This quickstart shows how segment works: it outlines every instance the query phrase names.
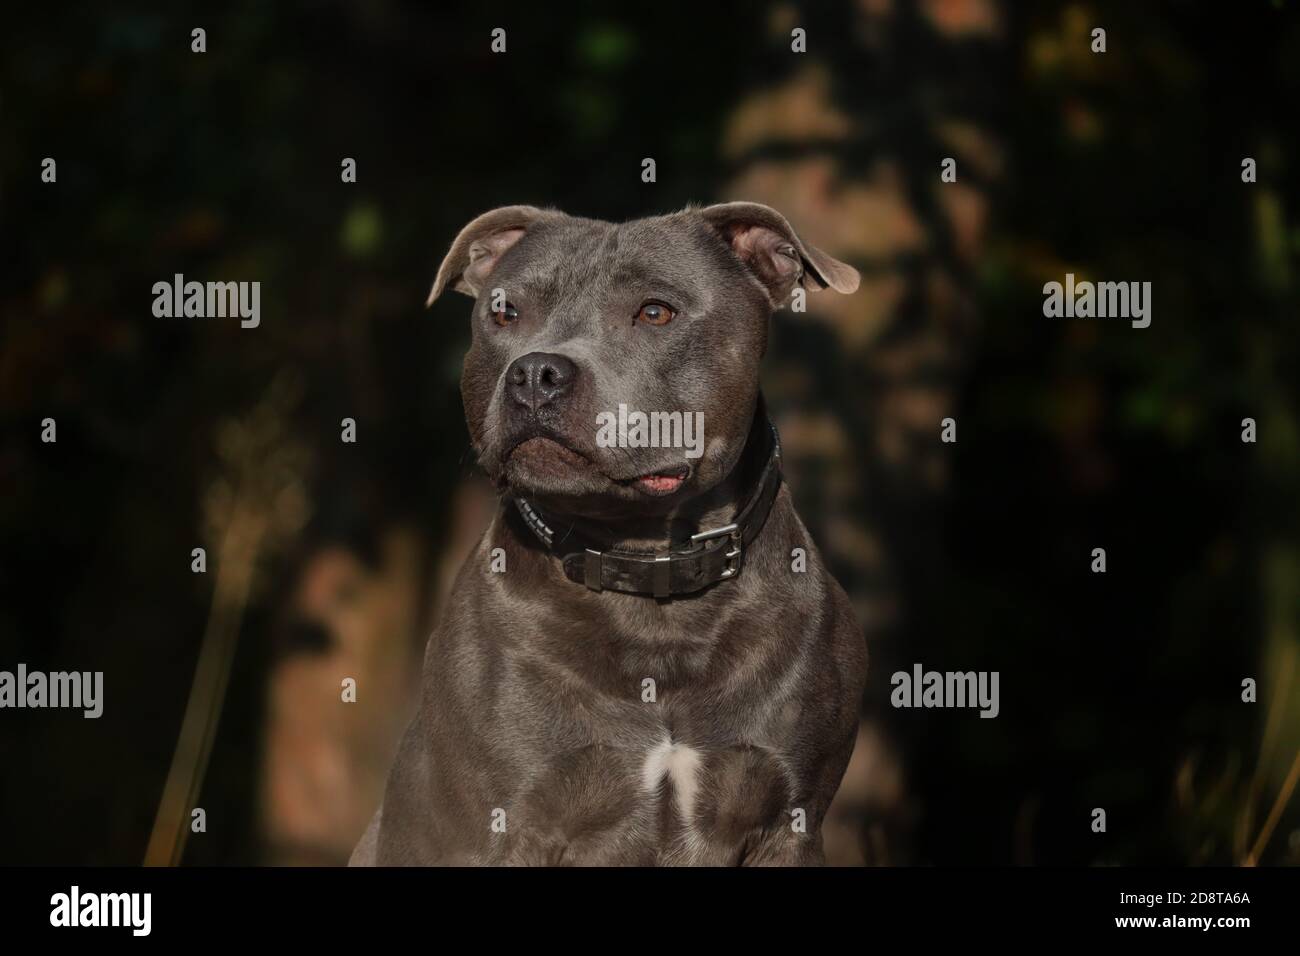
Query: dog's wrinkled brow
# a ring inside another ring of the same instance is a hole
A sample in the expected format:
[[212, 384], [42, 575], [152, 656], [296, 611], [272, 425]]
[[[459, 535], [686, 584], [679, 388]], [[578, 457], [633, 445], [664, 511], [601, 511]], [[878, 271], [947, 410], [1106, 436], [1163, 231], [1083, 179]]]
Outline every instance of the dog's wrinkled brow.
[[611, 273], [611, 280], [615, 288], [624, 288], [632, 291], [636, 294], [647, 296], [668, 297], [671, 304], [679, 308], [694, 309], [700, 305], [699, 297], [684, 286], [664, 276], [661, 272], [647, 268], [639, 264], [632, 263], [617, 267]]
[[561, 287], [559, 271], [554, 265], [535, 265], [522, 269], [509, 280], [509, 285], [522, 289], [543, 300], [552, 300], [557, 297]]

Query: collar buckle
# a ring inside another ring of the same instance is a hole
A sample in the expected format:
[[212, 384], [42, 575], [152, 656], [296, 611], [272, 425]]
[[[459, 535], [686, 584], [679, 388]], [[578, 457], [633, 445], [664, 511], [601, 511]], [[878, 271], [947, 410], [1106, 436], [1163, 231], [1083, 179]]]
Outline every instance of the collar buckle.
[[733, 523], [713, 529], [697, 533], [691, 536], [692, 543], [698, 544], [705, 541], [734, 534], [739, 530], [739, 524]]
[[707, 541], [723, 537], [730, 537], [730, 548], [724, 554], [724, 566], [719, 576], [719, 580], [734, 577], [740, 570], [743, 554], [743, 536], [739, 523], [733, 523], [692, 535], [691, 540], [693, 544], [701, 544]]

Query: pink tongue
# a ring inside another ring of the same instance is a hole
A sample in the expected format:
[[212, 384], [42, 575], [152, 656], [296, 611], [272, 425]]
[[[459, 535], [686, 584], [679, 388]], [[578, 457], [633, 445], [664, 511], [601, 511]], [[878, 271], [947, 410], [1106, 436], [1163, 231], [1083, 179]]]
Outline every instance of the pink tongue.
[[637, 483], [650, 490], [658, 492], [672, 491], [679, 487], [683, 481], [683, 477], [664, 475], [649, 475], [637, 478]]

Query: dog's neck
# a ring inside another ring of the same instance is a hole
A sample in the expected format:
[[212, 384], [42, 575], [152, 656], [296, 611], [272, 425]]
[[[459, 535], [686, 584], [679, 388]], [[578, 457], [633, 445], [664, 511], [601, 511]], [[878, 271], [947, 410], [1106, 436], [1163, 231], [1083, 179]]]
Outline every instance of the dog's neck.
[[[730, 524], [755, 492], [772, 448], [767, 417], [760, 399], [753, 413], [744, 449], [728, 476], [708, 491], [684, 501], [669, 514], [623, 517], [617, 519], [595, 518], [553, 509], [544, 502], [535, 503], [554, 534], [551, 551], [554, 560], [567, 551], [596, 546], [601, 550], [652, 554], [664, 552], [689, 540], [694, 533]], [[520, 529], [525, 538], [531, 539], [532, 535], [526, 527]]]

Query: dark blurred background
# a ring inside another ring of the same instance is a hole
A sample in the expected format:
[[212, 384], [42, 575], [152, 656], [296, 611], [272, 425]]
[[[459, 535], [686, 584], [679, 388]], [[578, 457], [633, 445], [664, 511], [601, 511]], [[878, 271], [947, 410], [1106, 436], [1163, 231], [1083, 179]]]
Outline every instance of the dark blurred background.
[[[1245, 0], [1231, 4], [859, 0], [839, 3], [478, 4], [174, 3], [134, 12], [101, 3], [27, 4], [6, 12], [0, 72], [0, 669], [104, 670], [105, 714], [0, 710], [0, 864], [141, 862], [205, 635], [238, 643], [201, 798], [209, 829], [188, 839], [185, 864], [342, 863], [374, 808], [449, 576], [488, 521], [494, 502], [475, 476], [457, 389], [469, 304], [458, 296], [421, 308], [440, 257], [463, 223], [498, 204], [531, 203], [617, 220], [730, 198], [770, 203], [809, 239], [863, 271], [860, 293], [777, 316], [764, 375], [798, 507], [858, 608], [873, 658], [858, 747], [825, 836], [837, 864], [1300, 863], [1300, 750], [1297, 303], [1300, 22], [1295, 3]], [[913, 666], [1001, 672], [1001, 716], [890, 708], [890, 673]], [[1153, 324], [1044, 318], [1042, 284], [1065, 276], [1153, 283]], [[234, 319], [155, 319], [151, 286], [178, 273], [190, 279], [262, 282], [261, 327], [244, 331]], [[340, 680], [358, 679], [358, 703], [340, 703]], [[1090, 573], [1092, 548], [1107, 548], [1108, 573]], [[940, 443], [940, 420], [956, 419], [958, 443]], [[507, 53], [489, 52], [492, 28], [507, 30]], [[357, 443], [340, 442], [341, 418], [357, 420]], [[957, 159], [958, 182], [940, 182], [942, 158]], [[1242, 703], [1243, 678], [1259, 680], [1258, 703]], [[57, 159], [57, 184], [40, 182], [43, 158]], [[357, 160], [357, 183], [340, 182], [342, 158]], [[1242, 158], [1258, 160], [1258, 182], [1242, 183]], [[1258, 443], [1242, 443], [1243, 417], [1258, 421]], [[207, 53], [191, 53], [192, 28], [207, 30]], [[807, 54], [790, 51], [793, 28], [807, 30]], [[1092, 833], [1092, 808], [1107, 809], [1107, 833]], [[207, 573], [190, 571], [194, 547], [207, 549]], [[657, 159], [657, 183], [640, 181], [645, 156]], [[40, 442], [45, 417], [57, 420], [57, 444]], [[1107, 30], [1107, 53], [1091, 52], [1093, 28]]]

